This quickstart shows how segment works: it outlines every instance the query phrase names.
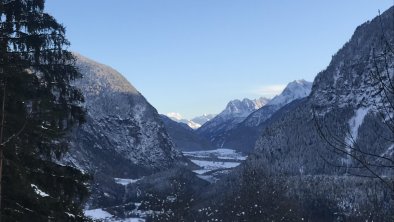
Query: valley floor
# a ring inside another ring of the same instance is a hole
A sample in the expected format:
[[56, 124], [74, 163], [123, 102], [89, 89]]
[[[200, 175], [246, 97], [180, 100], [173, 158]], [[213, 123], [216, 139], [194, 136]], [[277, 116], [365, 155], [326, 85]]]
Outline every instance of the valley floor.
[[211, 183], [216, 182], [224, 174], [229, 173], [231, 169], [237, 166], [244, 160], [246, 160], [246, 156], [234, 150], [230, 149], [215, 149], [217, 150], [199, 151], [183, 152], [184, 155], [189, 158], [192, 162], [202, 168], [200, 169], [192, 171], [198, 174], [199, 178], [203, 179]]
[[[236, 167], [248, 157], [232, 149], [216, 149], [214, 150], [203, 150], [183, 152], [184, 156], [188, 158], [195, 164], [201, 168], [193, 171], [200, 178], [210, 183], [214, 183], [220, 179], [224, 175], [228, 174], [232, 168]], [[92, 219], [107, 222], [144, 222], [146, 217], [150, 215], [160, 213], [150, 210], [139, 210], [141, 203], [129, 203], [137, 207], [130, 213], [135, 216], [128, 218], [121, 219], [107, 212], [105, 208], [86, 210], [85, 215]], [[118, 178], [114, 178], [115, 183], [125, 186], [135, 183], [143, 178], [136, 179]], [[173, 197], [167, 197], [168, 199]]]

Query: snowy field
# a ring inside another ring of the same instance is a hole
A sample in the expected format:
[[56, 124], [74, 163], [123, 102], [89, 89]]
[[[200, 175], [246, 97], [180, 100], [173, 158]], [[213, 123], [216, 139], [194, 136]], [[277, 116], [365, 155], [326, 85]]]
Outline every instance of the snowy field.
[[[244, 160], [248, 157], [240, 153], [230, 149], [217, 149], [215, 150], [196, 151], [190, 152], [183, 152], [184, 155], [189, 158], [192, 162], [201, 167], [201, 169], [194, 171], [200, 178], [210, 182], [215, 182], [219, 179], [221, 175], [229, 173], [231, 169], [239, 165]], [[145, 218], [155, 212], [152, 211], [144, 211], [138, 210], [140, 203], [133, 203], [138, 207], [131, 214], [137, 216], [132, 218], [120, 219], [111, 214], [104, 209], [98, 208], [100, 209], [85, 210], [84, 212], [86, 216], [94, 220], [105, 222], [145, 222]], [[141, 179], [114, 178], [115, 183], [125, 186], [129, 184], [135, 183]]]
[[215, 150], [199, 151], [183, 152], [184, 155], [190, 159], [201, 158], [215, 158], [225, 160], [238, 160], [236, 161], [245, 160], [246, 158], [246, 156], [242, 155], [242, 154], [231, 149], [217, 149]]
[[211, 160], [213, 161], [203, 160], [195, 160], [191, 159], [192, 162], [199, 166], [203, 168], [203, 169], [193, 171], [198, 174], [202, 174], [207, 173], [213, 171], [226, 169], [233, 168], [239, 165], [241, 163], [239, 162], [227, 162], [219, 161]]
[[99, 209], [85, 210], [84, 212], [85, 216], [89, 217], [90, 219], [95, 220], [106, 222], [145, 222], [145, 219], [138, 218], [134, 218], [118, 219], [116, 218], [112, 215], [104, 210], [100, 208]]
[[[138, 208], [140, 204], [141, 203], [134, 203], [137, 208], [137, 209], [132, 211], [133, 215], [135, 215], [138, 217], [127, 218], [121, 219], [116, 217], [104, 209], [100, 208], [96, 209], [86, 210], [84, 212], [85, 216], [95, 221], [106, 222], [146, 222], [144, 221], [146, 220], [142, 218], [147, 216], [147, 212], [139, 211]], [[130, 184], [138, 182], [138, 181], [143, 178], [136, 179], [116, 178], [114, 178], [115, 183], [125, 186], [129, 185]]]
[[201, 169], [195, 170], [193, 171], [202, 179], [206, 180], [210, 182], [215, 182], [219, 179], [221, 175], [229, 173], [230, 169], [238, 166], [241, 162], [247, 158], [247, 157], [236, 151], [231, 149], [215, 149], [217, 150], [197, 151], [187, 152], [183, 152], [184, 155], [189, 158], [192, 162], [201, 167]]
[[126, 186], [129, 184], [135, 183], [141, 179], [142, 178], [136, 179], [132, 179], [118, 178], [114, 178], [115, 182], [116, 183], [121, 185]]

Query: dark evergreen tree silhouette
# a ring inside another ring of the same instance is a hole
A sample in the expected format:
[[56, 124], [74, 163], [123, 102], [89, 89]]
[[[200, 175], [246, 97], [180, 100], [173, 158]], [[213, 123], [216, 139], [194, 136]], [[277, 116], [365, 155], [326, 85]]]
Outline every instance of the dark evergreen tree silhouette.
[[[0, 188], [1, 218], [5, 221], [75, 221], [84, 220], [80, 206], [88, 192], [83, 184], [88, 178], [77, 170], [54, 163], [53, 158], [59, 158], [67, 149], [66, 133], [77, 123], [82, 123], [84, 119], [84, 110], [80, 107], [83, 100], [81, 92], [70, 84], [74, 80], [81, 77], [74, 64], [74, 57], [67, 49], [69, 43], [65, 36], [65, 28], [51, 16], [44, 12], [45, 0], [0, 0], [0, 91], [1, 95], [0, 110]], [[44, 192], [49, 196], [39, 195], [40, 191]]]

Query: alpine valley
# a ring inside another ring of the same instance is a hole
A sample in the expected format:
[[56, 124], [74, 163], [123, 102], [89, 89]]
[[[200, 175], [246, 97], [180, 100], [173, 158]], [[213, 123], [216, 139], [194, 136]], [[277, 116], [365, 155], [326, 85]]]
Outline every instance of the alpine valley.
[[[272, 98], [254, 98], [234, 99], [217, 115], [204, 115], [188, 120], [175, 113], [160, 115], [141, 93], [117, 71], [110, 67], [75, 53], [76, 65], [83, 77], [72, 82], [72, 86], [80, 89], [85, 99], [83, 107], [86, 111], [85, 122], [67, 131], [66, 138], [69, 148], [53, 165], [85, 179], [83, 184], [91, 194], [83, 204], [86, 220], [109, 222], [154, 221], [188, 222], [217, 221], [227, 222], [232, 221], [319, 221], [371, 221], [394, 222], [394, 49], [394, 6], [381, 15], [357, 27], [352, 37], [332, 58], [326, 69], [317, 74], [313, 82], [298, 80], [288, 83], [282, 92]], [[44, 182], [37, 179], [37, 184], [31, 184], [29, 188], [36, 199], [51, 198], [51, 191], [45, 189]], [[64, 208], [63, 221], [75, 221], [75, 216]], [[46, 221], [57, 221], [48, 217]]]

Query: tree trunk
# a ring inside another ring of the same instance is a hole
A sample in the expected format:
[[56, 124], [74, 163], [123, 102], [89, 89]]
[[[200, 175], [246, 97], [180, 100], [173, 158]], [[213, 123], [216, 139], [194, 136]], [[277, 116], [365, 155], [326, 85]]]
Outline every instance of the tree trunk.
[[6, 90], [6, 83], [4, 80], [3, 85], [3, 94], [1, 112], [1, 117], [0, 136], [0, 222], [1, 222], [2, 218], [2, 214], [3, 208], [2, 203], [3, 199], [2, 192], [2, 185], [3, 167], [3, 163], [4, 157], [3, 153], [4, 147], [3, 143], [4, 139], [4, 131], [5, 113], [5, 108]]

